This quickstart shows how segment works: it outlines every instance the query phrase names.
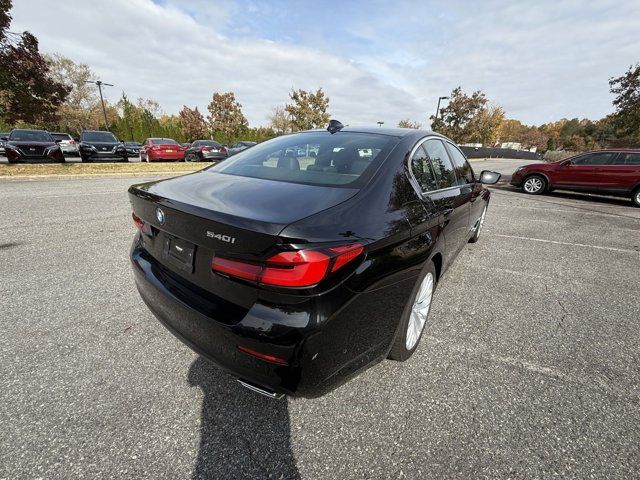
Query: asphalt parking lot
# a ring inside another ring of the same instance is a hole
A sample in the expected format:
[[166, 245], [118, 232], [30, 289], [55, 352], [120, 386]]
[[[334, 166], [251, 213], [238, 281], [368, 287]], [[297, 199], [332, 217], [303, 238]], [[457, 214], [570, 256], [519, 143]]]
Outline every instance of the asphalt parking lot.
[[[134, 289], [127, 254], [134, 231], [125, 188], [146, 177], [118, 177], [0, 180], [0, 478], [487, 478], [638, 478], [640, 466], [640, 211], [627, 201], [561, 193], [536, 198], [502, 187], [494, 188], [483, 238], [463, 251], [438, 287], [429, 323], [416, 354], [406, 363], [383, 362], [323, 398], [274, 401], [250, 392], [182, 345], [155, 320]], [[501, 169], [508, 174], [522, 161], [473, 162], [474, 169]]]

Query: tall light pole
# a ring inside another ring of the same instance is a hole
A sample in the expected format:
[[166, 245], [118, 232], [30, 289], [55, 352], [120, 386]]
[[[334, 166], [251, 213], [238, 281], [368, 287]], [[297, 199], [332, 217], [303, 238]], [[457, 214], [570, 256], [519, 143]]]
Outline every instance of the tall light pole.
[[450, 98], [451, 97], [445, 96], [440, 96], [438, 99], [437, 109], [436, 112], [434, 121], [434, 125], [435, 125], [438, 119], [438, 117], [440, 109], [440, 104], [441, 100], [446, 100]]
[[85, 81], [85, 83], [89, 83], [97, 85], [99, 89], [100, 96], [102, 107], [104, 117], [105, 127], [107, 131], [108, 129], [108, 123], [104, 101], [102, 91], [102, 86], [114, 86], [114, 85], [102, 82], [103, 81], [98, 80], [96, 81]]
[[383, 121], [378, 121], [377, 123], [380, 128], [384, 123]]

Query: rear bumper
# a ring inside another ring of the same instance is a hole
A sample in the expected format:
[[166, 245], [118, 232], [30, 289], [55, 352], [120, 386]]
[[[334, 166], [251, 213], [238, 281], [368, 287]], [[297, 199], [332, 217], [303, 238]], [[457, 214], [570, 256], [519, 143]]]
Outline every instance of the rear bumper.
[[185, 157], [185, 153], [183, 152], [163, 153], [165, 152], [159, 153], [151, 150], [145, 153], [150, 161], [182, 161]]
[[[309, 298], [296, 305], [274, 305], [259, 301], [240, 315], [240, 322], [226, 323], [222, 298], [217, 305], [206, 305], [213, 300], [197, 295], [198, 287], [189, 284], [167, 270], [139, 245], [137, 239], [130, 251], [136, 285], [142, 298], [160, 322], [185, 344], [237, 378], [274, 392], [295, 396], [317, 397], [335, 388], [363, 369], [385, 358], [391, 345], [396, 324], [388, 311], [381, 310], [375, 299], [384, 299], [379, 290], [374, 294], [357, 294], [345, 288], [338, 288], [327, 294], [327, 298]], [[289, 365], [280, 365], [256, 358], [238, 349], [238, 345], [286, 360]], [[218, 320], [206, 312], [217, 311]], [[238, 317], [236, 311], [228, 318]], [[364, 325], [368, 327], [363, 331], [358, 331]], [[317, 320], [326, 315], [326, 320]]]

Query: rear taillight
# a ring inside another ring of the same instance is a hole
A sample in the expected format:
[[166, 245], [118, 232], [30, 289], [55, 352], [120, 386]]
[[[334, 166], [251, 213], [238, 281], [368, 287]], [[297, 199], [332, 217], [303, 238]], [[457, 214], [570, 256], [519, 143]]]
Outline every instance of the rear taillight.
[[359, 242], [347, 245], [322, 249], [290, 251], [281, 252], [260, 263], [251, 263], [219, 257], [215, 257], [211, 264], [214, 271], [231, 276], [267, 285], [287, 287], [309, 287], [317, 284], [323, 280], [327, 275], [335, 272], [360, 256], [364, 252], [364, 248]]
[[134, 223], [136, 227], [140, 232], [148, 235], [151, 234], [151, 230], [150, 226], [146, 223], [134, 213], [132, 213], [132, 218]]
[[260, 359], [263, 360], [281, 365], [288, 365], [287, 361], [281, 358], [272, 355], [266, 354], [253, 350], [241, 345], [237, 345], [237, 348], [241, 351]]
[[222, 146], [219, 150], [223, 153], [227, 153], [228, 151], [227, 147]]
[[201, 153], [202, 152], [209, 151], [209, 147], [206, 147], [204, 146], [200, 148]]

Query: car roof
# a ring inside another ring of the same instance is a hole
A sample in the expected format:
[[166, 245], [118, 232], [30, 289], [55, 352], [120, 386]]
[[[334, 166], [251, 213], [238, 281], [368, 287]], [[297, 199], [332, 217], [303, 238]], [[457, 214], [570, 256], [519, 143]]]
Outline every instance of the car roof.
[[46, 130], [38, 129], [12, 129], [11, 132], [17, 131], [18, 132], [41, 132], [50, 133]]

